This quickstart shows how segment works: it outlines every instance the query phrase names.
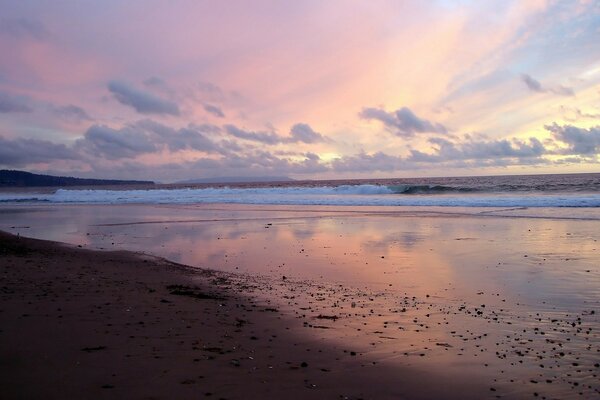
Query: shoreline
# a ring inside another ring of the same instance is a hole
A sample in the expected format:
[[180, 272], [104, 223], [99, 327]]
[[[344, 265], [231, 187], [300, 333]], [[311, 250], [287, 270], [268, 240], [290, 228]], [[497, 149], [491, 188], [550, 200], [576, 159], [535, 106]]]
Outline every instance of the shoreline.
[[303, 333], [303, 322], [242, 291], [243, 285], [231, 286], [226, 275], [215, 271], [193, 269], [161, 259], [123, 251], [109, 252], [82, 249], [72, 246], [0, 233], [0, 253], [2, 262], [0, 351], [2, 362], [0, 383], [4, 398], [200, 398], [402, 398], [491, 398], [489, 386], [466, 375], [462, 381], [455, 374], [445, 375], [423, 369], [370, 360], [369, 355], [332, 342], [317, 341]]

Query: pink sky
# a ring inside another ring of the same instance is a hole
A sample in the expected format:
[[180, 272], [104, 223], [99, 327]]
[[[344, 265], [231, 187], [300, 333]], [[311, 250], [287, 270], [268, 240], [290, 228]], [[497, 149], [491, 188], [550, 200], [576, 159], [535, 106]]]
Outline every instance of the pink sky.
[[600, 147], [600, 6], [594, 1], [395, 1], [205, 2], [191, 1], [159, 2], [0, 2], [0, 167], [81, 176], [136, 178], [170, 181], [201, 177], [286, 175], [297, 178], [391, 177], [531, 173], [598, 172]]

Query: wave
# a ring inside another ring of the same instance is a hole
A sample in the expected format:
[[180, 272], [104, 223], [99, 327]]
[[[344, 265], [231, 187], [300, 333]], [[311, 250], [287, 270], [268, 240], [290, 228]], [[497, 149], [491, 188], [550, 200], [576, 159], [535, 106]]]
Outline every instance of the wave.
[[519, 193], [502, 194], [484, 193], [441, 185], [379, 185], [368, 184], [360, 185], [237, 188], [233, 187], [209, 188], [194, 188], [127, 190], [88, 189], [84, 190], [60, 189], [53, 193], [45, 194], [18, 194], [4, 193], [0, 194], [0, 202], [34, 202], [96, 204], [188, 204], [211, 203], [256, 204], [358, 206], [425, 206], [460, 207], [600, 207], [600, 193], [577, 193], [545, 194]]
[[455, 193], [472, 193], [482, 191], [476, 188], [462, 187], [458, 187], [439, 185], [390, 185], [386, 187], [393, 193], [398, 194], [432, 194]]
[[0, 198], [0, 203], [29, 203], [44, 202], [48, 202], [51, 200], [47, 199], [41, 199], [37, 197], [24, 197], [12, 196], [8, 196], [4, 199], [1, 195]]

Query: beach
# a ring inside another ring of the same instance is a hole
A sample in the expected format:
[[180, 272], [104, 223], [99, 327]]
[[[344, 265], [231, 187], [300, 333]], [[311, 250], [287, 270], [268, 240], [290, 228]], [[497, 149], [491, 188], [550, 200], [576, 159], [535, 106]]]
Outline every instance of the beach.
[[497, 0], [483, 1], [262, 1], [98, 2], [0, 1], [0, 106], [0, 400], [59, 399], [305, 399], [372, 400], [600, 399], [600, 1]]
[[100, 205], [38, 206], [3, 206], [1, 229], [15, 234], [71, 243], [67, 246], [4, 235], [2, 313], [3, 386], [11, 398], [69, 397], [192, 398], [208, 395], [217, 398], [576, 398], [598, 396], [599, 308], [598, 220], [566, 217], [546, 211], [528, 216], [521, 210], [478, 213], [442, 210], [396, 212], [381, 208], [305, 207], [217, 205], [189, 206]]
[[[254, 282], [209, 271], [199, 271], [161, 259], [124, 252], [96, 252], [50, 242], [33, 240], [2, 234], [2, 292], [1, 333], [2, 374], [1, 383], [3, 398], [248, 398], [426, 398], [442, 396], [449, 389], [455, 398], [477, 398], [483, 389], [466, 381], [455, 381], [448, 376], [379, 364], [355, 349], [316, 340], [303, 335], [303, 324], [264, 301], [257, 301], [248, 291], [257, 288]], [[331, 319], [323, 318], [323, 325], [331, 325]], [[429, 386], [433, 377], [440, 386]]]

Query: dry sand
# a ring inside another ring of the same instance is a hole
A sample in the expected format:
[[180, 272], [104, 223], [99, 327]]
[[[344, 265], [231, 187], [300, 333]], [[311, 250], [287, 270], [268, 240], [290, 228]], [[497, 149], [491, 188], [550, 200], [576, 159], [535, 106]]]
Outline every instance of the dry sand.
[[[500, 384], [493, 388], [490, 374], [475, 375], [459, 368], [448, 370], [435, 368], [435, 363], [415, 365], [395, 362], [391, 352], [383, 356], [365, 351], [359, 341], [354, 348], [343, 341], [319, 340], [307, 330], [334, 332], [339, 314], [320, 314], [319, 309], [302, 303], [302, 295], [318, 302], [318, 296], [341, 296], [336, 301], [347, 300], [345, 291], [296, 282], [283, 281], [287, 295], [273, 288], [272, 284], [251, 277], [190, 268], [161, 259], [125, 252], [101, 252], [0, 233], [0, 395], [3, 399], [62, 398], [131, 398], [135, 399], [208, 398], [223, 399], [276, 398], [420, 399], [437, 398], [475, 399], [497, 396], [496, 391], [509, 390]], [[269, 303], [267, 293], [278, 293], [294, 306], [283, 311]], [[356, 308], [363, 309], [372, 299], [368, 293], [353, 293], [352, 298], [363, 299]], [[371, 310], [365, 311], [377, 324], [382, 316]], [[443, 342], [431, 345], [446, 350], [451, 347]], [[298, 293], [298, 300], [291, 300], [290, 292]], [[414, 301], [406, 300], [406, 307], [415, 307]], [[426, 354], [405, 354], [421, 359]], [[356, 313], [354, 322], [366, 318]], [[379, 340], [388, 340], [381, 332]]]

